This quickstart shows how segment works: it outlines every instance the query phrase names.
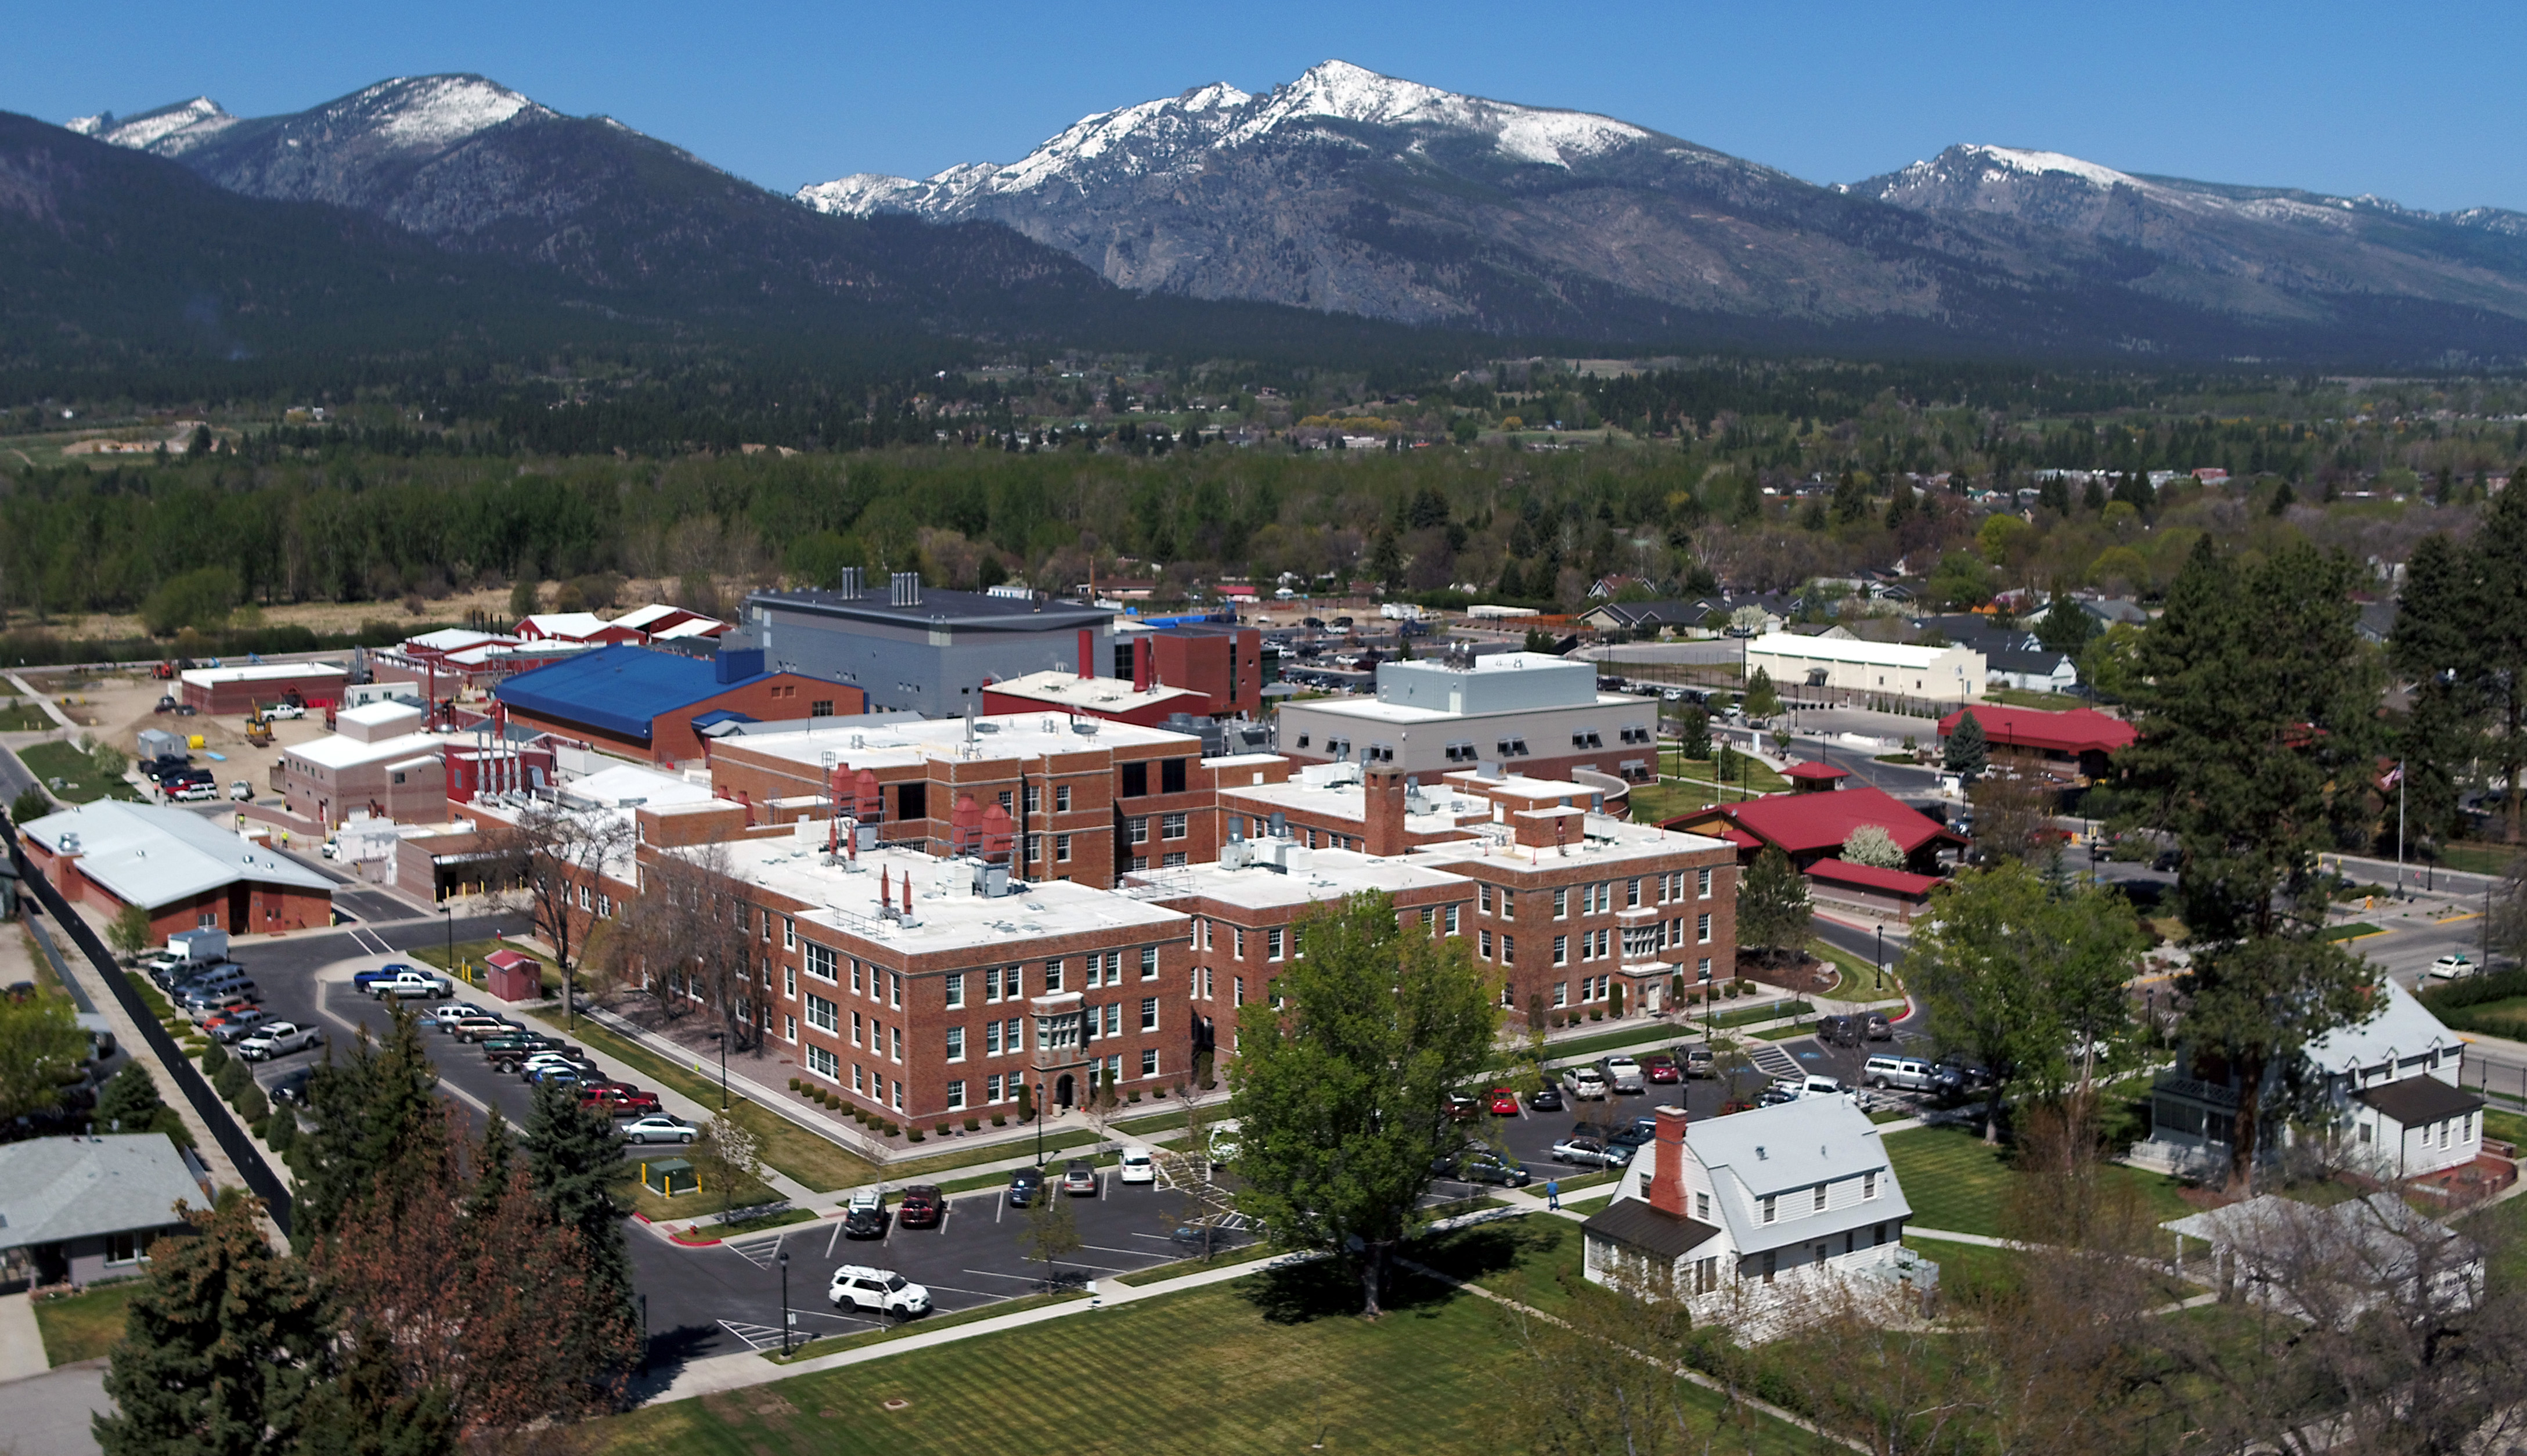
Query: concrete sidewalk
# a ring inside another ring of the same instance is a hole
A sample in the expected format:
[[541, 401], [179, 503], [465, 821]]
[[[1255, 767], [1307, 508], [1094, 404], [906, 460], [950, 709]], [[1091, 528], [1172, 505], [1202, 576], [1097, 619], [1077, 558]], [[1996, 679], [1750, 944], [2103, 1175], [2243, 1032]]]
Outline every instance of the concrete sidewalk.
[[45, 1373], [50, 1367], [28, 1292], [0, 1295], [0, 1381], [17, 1380]]

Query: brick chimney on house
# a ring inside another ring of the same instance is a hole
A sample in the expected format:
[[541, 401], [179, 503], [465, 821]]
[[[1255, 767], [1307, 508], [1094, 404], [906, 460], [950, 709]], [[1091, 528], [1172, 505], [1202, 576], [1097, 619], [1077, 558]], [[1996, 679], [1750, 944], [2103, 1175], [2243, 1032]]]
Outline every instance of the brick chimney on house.
[[1408, 792], [1405, 773], [1392, 767], [1374, 767], [1364, 771], [1364, 851], [1374, 858], [1402, 855], [1409, 848], [1406, 824]]
[[1680, 1219], [1688, 1217], [1684, 1175], [1687, 1112], [1682, 1106], [1661, 1106], [1655, 1109], [1654, 1161], [1648, 1179], [1647, 1198], [1655, 1209]]

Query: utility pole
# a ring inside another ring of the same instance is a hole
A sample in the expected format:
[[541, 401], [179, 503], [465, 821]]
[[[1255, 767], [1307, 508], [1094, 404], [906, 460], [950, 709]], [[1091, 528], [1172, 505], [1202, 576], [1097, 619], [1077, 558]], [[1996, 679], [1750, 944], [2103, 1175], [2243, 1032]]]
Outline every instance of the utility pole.
[[2405, 763], [2399, 759], [2397, 771], [2397, 784], [2398, 793], [2398, 899], [2406, 899], [2405, 841]]

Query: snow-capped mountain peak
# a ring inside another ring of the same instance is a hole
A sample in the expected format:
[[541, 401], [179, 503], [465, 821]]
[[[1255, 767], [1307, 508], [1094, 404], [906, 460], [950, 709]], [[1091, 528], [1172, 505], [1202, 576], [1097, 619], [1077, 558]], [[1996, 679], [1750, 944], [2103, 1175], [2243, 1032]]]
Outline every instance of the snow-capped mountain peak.
[[864, 173], [802, 187], [796, 199], [820, 211], [857, 215], [898, 210], [940, 219], [965, 215], [984, 202], [1060, 185], [1083, 193], [1104, 185], [1199, 168], [1206, 154], [1251, 148], [1272, 137], [1303, 138], [1328, 122], [1382, 129], [1431, 130], [1485, 137], [1499, 155], [1514, 162], [1561, 167], [1652, 136], [1645, 130], [1605, 117], [1495, 102], [1385, 76], [1347, 62], [1330, 59], [1260, 97], [1223, 82], [1084, 118], [1011, 164], [963, 164], [920, 181]]
[[1967, 156], [1980, 159], [1988, 165], [2031, 176], [2067, 175], [2101, 188], [2110, 188], [2117, 185], [2141, 186], [2140, 180], [2116, 170], [2058, 152], [2001, 147], [1986, 144], [1965, 144], [1956, 149]]
[[396, 146], [419, 149], [443, 147], [506, 122], [527, 110], [552, 115], [526, 96], [475, 75], [447, 75], [417, 78], [397, 78], [365, 89], [340, 106], [370, 121], [381, 138]]
[[64, 125], [72, 131], [130, 149], [147, 150], [163, 156], [175, 156], [236, 124], [238, 120], [206, 95], [125, 118], [119, 118], [110, 112], [74, 119]]

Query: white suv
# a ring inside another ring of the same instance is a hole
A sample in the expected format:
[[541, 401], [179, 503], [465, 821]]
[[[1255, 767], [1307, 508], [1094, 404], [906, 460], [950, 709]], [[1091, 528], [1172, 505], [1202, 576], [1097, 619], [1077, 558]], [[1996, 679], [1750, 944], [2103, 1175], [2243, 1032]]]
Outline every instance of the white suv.
[[1603, 1100], [1607, 1097], [1608, 1087], [1606, 1078], [1594, 1066], [1576, 1066], [1569, 1069], [1565, 1075], [1566, 1094], [1574, 1099]]
[[1140, 1183], [1154, 1183], [1156, 1174], [1154, 1159], [1150, 1150], [1144, 1147], [1132, 1146], [1123, 1149], [1119, 1157], [1118, 1173], [1119, 1181], [1125, 1184]]
[[829, 1287], [829, 1297], [834, 1307], [908, 1319], [931, 1311], [930, 1294], [925, 1287], [907, 1280], [896, 1272], [864, 1266], [845, 1265], [836, 1269]]

